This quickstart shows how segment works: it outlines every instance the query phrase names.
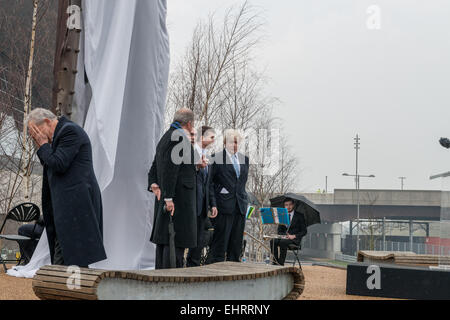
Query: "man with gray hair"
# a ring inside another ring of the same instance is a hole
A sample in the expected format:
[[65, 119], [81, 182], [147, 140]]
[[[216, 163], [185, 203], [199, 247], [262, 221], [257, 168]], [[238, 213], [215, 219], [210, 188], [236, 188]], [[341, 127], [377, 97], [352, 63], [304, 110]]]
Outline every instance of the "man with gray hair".
[[[155, 269], [167, 269], [173, 267], [170, 263], [170, 251], [175, 249], [177, 269], [183, 267], [184, 252], [186, 248], [197, 248], [197, 236], [196, 185], [196, 166], [194, 162], [194, 152], [191, 141], [194, 131], [194, 113], [186, 107], [177, 111], [169, 130], [163, 136], [157, 146], [154, 160], [148, 175], [148, 190], [156, 195], [151, 241], [156, 244]], [[170, 220], [169, 214], [172, 216], [175, 232], [175, 248], [169, 248], [169, 233], [168, 229]]]
[[224, 150], [212, 156], [214, 162], [211, 169], [212, 173], [211, 179], [214, 184], [213, 202], [217, 204], [218, 216], [213, 220], [214, 226], [213, 238], [208, 259], [208, 263], [215, 263], [225, 261], [230, 261], [239, 262], [241, 258], [243, 240], [248, 202], [248, 196], [245, 190], [249, 171], [249, 158], [238, 151], [242, 141], [242, 137], [238, 131], [233, 129], [225, 130], [224, 137]]
[[25, 120], [28, 126], [28, 130], [36, 145], [37, 153], [43, 167], [42, 208], [45, 228], [46, 228], [52, 264], [61, 265], [74, 265], [85, 267], [107, 258], [103, 244], [102, 217], [102, 203], [100, 190], [93, 169], [91, 144], [88, 136], [82, 128], [64, 117], [58, 118], [48, 110], [39, 108], [32, 111]]

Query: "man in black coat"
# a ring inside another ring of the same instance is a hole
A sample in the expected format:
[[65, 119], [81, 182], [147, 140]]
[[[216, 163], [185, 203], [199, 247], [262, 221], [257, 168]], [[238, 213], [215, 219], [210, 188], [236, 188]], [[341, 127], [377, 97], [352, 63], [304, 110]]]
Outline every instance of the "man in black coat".
[[[211, 165], [207, 165], [207, 166], [199, 168], [196, 175], [196, 193], [197, 215], [197, 247], [189, 249], [186, 263], [188, 267], [193, 267], [200, 266], [201, 252], [205, 245], [205, 236], [206, 234], [205, 225], [208, 218], [208, 211], [211, 210], [211, 218], [215, 218], [217, 215], [217, 209], [214, 196], [213, 184], [211, 181]], [[207, 149], [215, 140], [215, 133], [214, 129], [208, 126], [203, 126], [201, 130], [201, 135], [199, 135], [194, 144], [194, 149], [196, 164], [201, 164], [207, 157]]]
[[170, 128], [163, 136], [157, 146], [155, 157], [148, 175], [148, 190], [156, 195], [152, 233], [150, 240], [157, 245], [156, 250], [155, 269], [170, 269], [170, 258], [169, 235], [169, 214], [173, 216], [173, 221], [175, 232], [175, 242], [176, 264], [178, 268], [183, 267], [184, 252], [186, 248], [197, 248], [197, 234], [196, 185], [196, 169], [191, 139], [194, 127], [194, 115], [192, 111], [184, 108], [176, 112], [173, 123]]
[[287, 253], [288, 247], [291, 245], [300, 246], [302, 237], [307, 234], [307, 228], [304, 216], [302, 213], [295, 211], [295, 205], [292, 199], [287, 198], [284, 202], [284, 207], [287, 208], [290, 218], [290, 223], [289, 227], [282, 225], [278, 225], [278, 234], [283, 236], [286, 238], [276, 239], [271, 239], [270, 243], [270, 247], [274, 258], [273, 264], [278, 265], [284, 265]]
[[213, 263], [225, 261], [225, 253], [227, 256], [227, 261], [232, 261], [239, 262], [242, 249], [243, 236], [246, 219], [245, 215], [248, 207], [248, 197], [245, 189], [248, 177], [249, 167], [249, 158], [237, 151], [242, 138], [238, 132], [234, 130], [227, 130], [224, 136], [224, 150], [217, 154], [213, 155], [212, 178], [214, 185], [214, 196], [218, 211], [218, 215], [214, 222], [214, 230], [208, 263]]
[[43, 109], [34, 109], [27, 118], [29, 132], [38, 147], [37, 154], [43, 166], [42, 211], [50, 249], [52, 264], [63, 265], [77, 265], [83, 267], [107, 259], [103, 244], [102, 217], [102, 206], [101, 193], [94, 172], [92, 158], [92, 150], [89, 138], [85, 131], [79, 126], [63, 117], [59, 119], [50, 111]]

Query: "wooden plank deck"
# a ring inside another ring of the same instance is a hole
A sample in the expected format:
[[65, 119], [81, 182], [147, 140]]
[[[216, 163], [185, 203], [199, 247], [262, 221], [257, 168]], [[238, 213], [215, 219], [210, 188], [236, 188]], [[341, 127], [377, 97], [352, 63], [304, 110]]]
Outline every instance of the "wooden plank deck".
[[439, 263], [450, 264], [450, 257], [446, 256], [430, 255], [421, 254], [417, 254], [413, 252], [400, 252], [378, 251], [359, 251], [357, 259], [358, 262], [370, 262], [391, 263], [400, 265], [419, 266], [438, 266]]
[[97, 289], [100, 282], [104, 279], [125, 279], [148, 283], [200, 283], [218, 281], [222, 282], [227, 281], [234, 281], [251, 280], [274, 277], [281, 275], [288, 274], [292, 276], [294, 284], [292, 290], [284, 299], [291, 300], [296, 300], [302, 293], [304, 289], [305, 281], [302, 270], [297, 267], [287, 267], [245, 263], [224, 262], [200, 267], [191, 268], [175, 269], [140, 271], [115, 271], [91, 269], [84, 269], [80, 268], [79, 281], [79, 287], [75, 289], [70, 289], [70, 284], [74, 285], [73, 274], [66, 266], [44, 266], [37, 273], [33, 280], [33, 289], [36, 295], [42, 299], [73, 299], [98, 300]]

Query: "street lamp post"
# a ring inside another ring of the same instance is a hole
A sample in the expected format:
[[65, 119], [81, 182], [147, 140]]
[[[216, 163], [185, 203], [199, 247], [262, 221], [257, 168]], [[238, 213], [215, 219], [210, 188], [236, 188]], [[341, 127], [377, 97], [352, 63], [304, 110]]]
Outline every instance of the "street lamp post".
[[404, 188], [404, 180], [407, 178], [405, 177], [399, 177], [399, 178], [401, 181], [401, 189], [403, 192]]
[[375, 178], [375, 175], [359, 175], [361, 174], [353, 175], [345, 173], [342, 175], [345, 176], [355, 177], [356, 182], [357, 198], [357, 241], [356, 245], [357, 245], [356, 251], [358, 254], [359, 250], [359, 243], [360, 225], [360, 198], [359, 193], [360, 187], [359, 189], [360, 183], [360, 178], [363, 177], [371, 178]]
[[354, 146], [355, 144], [356, 156], [356, 173], [355, 175], [351, 175], [346, 173], [343, 174], [343, 176], [350, 176], [355, 177], [356, 188], [357, 194], [357, 254], [359, 251], [359, 244], [360, 222], [360, 197], [359, 193], [360, 187], [360, 177], [368, 177], [373, 178], [376, 176], [372, 175], [360, 175], [358, 170], [359, 162], [360, 139], [358, 133], [354, 139], [355, 141]]

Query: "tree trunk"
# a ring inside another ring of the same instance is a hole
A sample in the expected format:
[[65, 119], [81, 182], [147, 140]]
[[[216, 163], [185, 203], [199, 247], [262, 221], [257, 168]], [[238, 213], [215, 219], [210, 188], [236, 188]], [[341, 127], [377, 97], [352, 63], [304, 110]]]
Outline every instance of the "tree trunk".
[[30, 183], [31, 145], [31, 141], [28, 139], [26, 118], [31, 110], [31, 102], [32, 92], [31, 88], [32, 78], [33, 63], [35, 44], [35, 40], [37, 20], [37, 16], [38, 0], [33, 0], [33, 6], [32, 29], [30, 46], [29, 61], [27, 72], [25, 91], [24, 108], [24, 116], [22, 138], [22, 147], [21, 168], [23, 179], [24, 185], [24, 189], [23, 193], [26, 200], [30, 197]]

